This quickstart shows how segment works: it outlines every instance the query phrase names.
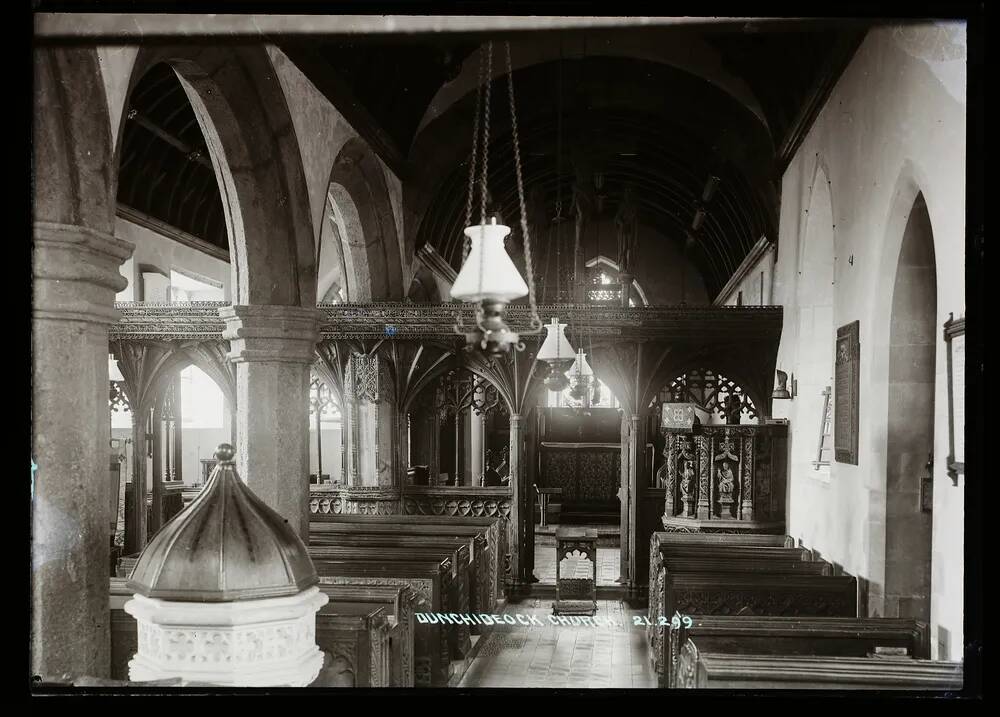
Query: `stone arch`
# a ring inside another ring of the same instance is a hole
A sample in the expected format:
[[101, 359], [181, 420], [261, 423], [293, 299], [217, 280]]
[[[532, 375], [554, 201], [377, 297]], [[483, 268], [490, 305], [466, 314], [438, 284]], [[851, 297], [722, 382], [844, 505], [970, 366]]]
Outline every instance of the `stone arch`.
[[384, 171], [371, 149], [360, 138], [352, 138], [343, 146], [334, 163], [330, 180], [328, 209], [339, 210], [340, 218], [335, 224], [341, 236], [340, 246], [344, 262], [349, 301], [392, 300], [401, 299], [404, 294], [402, 270], [397, 232]]
[[[316, 304], [316, 275], [313, 231], [301, 158], [287, 103], [268, 54], [263, 47], [181, 46], [143, 47], [137, 55], [129, 83], [128, 97], [144, 73], [161, 62], [169, 64], [176, 72], [194, 110], [207, 145], [223, 201], [233, 269], [233, 303], [308, 306]], [[118, 131], [120, 137], [128, 112], [123, 112]]]
[[47, 48], [34, 53], [35, 110], [33, 120], [33, 202], [34, 220], [85, 227], [110, 234], [114, 231], [115, 203], [115, 166], [104, 85], [96, 51], [82, 48]]
[[341, 185], [332, 183], [328, 189], [317, 248], [317, 297], [320, 303], [333, 303], [337, 301], [359, 300], [356, 280], [357, 276], [367, 276], [367, 269], [355, 266], [348, 244], [349, 231], [359, 232], [357, 209]]
[[196, 366], [212, 379], [221, 391], [232, 414], [236, 414], [236, 383], [234, 367], [226, 360], [226, 350], [221, 346], [215, 349], [200, 345], [190, 347], [176, 347], [160, 360], [149, 379], [147, 389], [142, 393], [145, 398], [139, 410], [152, 408], [161, 401], [169, 383], [182, 371], [190, 366]]
[[889, 336], [889, 359], [886, 451], [885, 556], [885, 616], [930, 620], [932, 529], [931, 513], [922, 509], [922, 477], [932, 478], [934, 440], [935, 358], [938, 331], [936, 318], [937, 302], [936, 263], [930, 218], [922, 194], [917, 194], [907, 220], [894, 276]]
[[[866, 336], [863, 318], [861, 326], [862, 364], [867, 360], [870, 366], [867, 397], [870, 408], [863, 414], [859, 440], [859, 457], [870, 456], [872, 463], [867, 469], [874, 472], [869, 491], [869, 509], [867, 525], [867, 554], [870, 577], [868, 608], [870, 614], [884, 615], [893, 606], [885, 601], [889, 569], [890, 549], [887, 521], [890, 484], [888, 472], [890, 456], [897, 453], [891, 412], [898, 395], [898, 377], [892, 366], [895, 280], [903, 258], [908, 228], [912, 232], [917, 225], [910, 227], [910, 220], [916, 213], [923, 213], [920, 223], [930, 245], [927, 251], [936, 259], [933, 201], [922, 189], [929, 185], [926, 175], [912, 162], [907, 159], [900, 168], [884, 222], [885, 232], [876, 271], [883, 278], [894, 277], [893, 281], [875, 281], [868, 319], [870, 331], [866, 339], [870, 349], [865, 350]], [[924, 473], [923, 462], [913, 463], [917, 458], [910, 458], [905, 466], [918, 476]], [[936, 288], [940, 283], [934, 259], [934, 300], [936, 305]], [[933, 339], [936, 351], [939, 342], [936, 329]]]

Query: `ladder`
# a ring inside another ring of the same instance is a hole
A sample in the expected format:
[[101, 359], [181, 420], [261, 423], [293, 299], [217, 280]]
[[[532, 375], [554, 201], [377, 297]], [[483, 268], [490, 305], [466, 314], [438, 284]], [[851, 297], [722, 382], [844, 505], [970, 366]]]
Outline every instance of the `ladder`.
[[821, 429], [816, 461], [813, 462], [814, 470], [819, 470], [821, 466], [826, 466], [830, 465], [830, 459], [832, 448], [832, 414], [831, 387], [827, 386], [822, 392], [824, 399], [821, 424]]

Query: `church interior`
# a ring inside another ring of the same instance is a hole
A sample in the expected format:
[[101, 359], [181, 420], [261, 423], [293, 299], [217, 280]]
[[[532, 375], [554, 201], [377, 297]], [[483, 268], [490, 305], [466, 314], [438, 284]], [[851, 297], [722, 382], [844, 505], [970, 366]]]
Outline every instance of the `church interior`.
[[964, 21], [446, 16], [39, 14], [34, 17], [32, 163], [32, 303], [31, 676], [36, 689], [213, 687], [799, 689], [960, 692], [966, 680], [965, 412], [967, 35]]

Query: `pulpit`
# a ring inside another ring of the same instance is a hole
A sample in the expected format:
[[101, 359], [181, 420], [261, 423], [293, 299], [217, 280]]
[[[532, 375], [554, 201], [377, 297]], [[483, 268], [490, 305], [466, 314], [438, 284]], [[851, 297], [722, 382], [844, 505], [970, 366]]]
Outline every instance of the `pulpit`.
[[787, 424], [763, 424], [758, 425], [695, 425], [687, 432], [665, 429], [664, 464], [660, 469], [657, 484], [665, 490], [665, 509], [662, 522], [667, 532], [783, 533], [785, 528], [785, 505]]
[[[598, 535], [595, 529], [576, 527], [559, 527], [556, 532], [556, 601], [553, 605], [553, 615], [584, 615], [593, 616], [597, 609], [597, 541]], [[565, 558], [570, 558], [572, 567], [564, 568], [562, 564]], [[581, 564], [590, 562], [589, 570]]]

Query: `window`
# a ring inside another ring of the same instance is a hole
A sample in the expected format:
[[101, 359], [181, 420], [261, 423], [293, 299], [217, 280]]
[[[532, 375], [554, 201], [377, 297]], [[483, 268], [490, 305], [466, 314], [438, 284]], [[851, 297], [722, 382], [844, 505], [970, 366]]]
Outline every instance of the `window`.
[[222, 284], [208, 279], [201, 279], [187, 273], [172, 269], [170, 276], [170, 302], [224, 301], [224, 293]]
[[203, 428], [220, 429], [226, 427], [224, 420], [224, 398], [221, 390], [209, 376], [196, 366], [189, 366], [180, 372], [180, 384], [182, 412], [182, 428]]

